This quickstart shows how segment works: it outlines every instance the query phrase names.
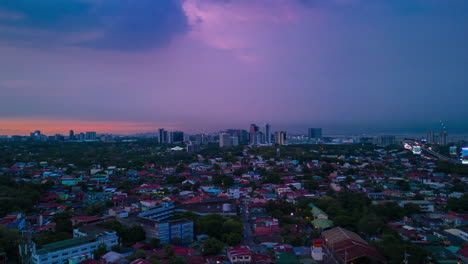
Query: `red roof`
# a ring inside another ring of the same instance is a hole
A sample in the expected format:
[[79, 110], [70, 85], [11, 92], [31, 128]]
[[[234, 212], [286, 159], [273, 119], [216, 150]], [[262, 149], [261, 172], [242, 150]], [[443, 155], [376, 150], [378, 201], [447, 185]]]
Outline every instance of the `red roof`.
[[228, 254], [232, 256], [239, 256], [244, 255], [242, 256], [248, 255], [252, 255], [252, 253], [249, 247], [247, 246], [241, 246], [237, 247], [228, 249]]
[[131, 264], [151, 264], [151, 262], [147, 260], [139, 259], [136, 260], [130, 263]]
[[100, 264], [100, 262], [96, 260], [92, 259], [87, 259], [85, 260], [84, 260], [80, 262], [76, 263], [79, 264]]

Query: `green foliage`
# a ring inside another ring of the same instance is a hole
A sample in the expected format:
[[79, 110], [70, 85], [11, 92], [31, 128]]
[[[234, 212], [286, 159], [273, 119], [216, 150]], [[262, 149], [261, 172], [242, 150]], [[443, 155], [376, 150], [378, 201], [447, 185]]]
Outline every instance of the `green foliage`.
[[215, 174], [212, 179], [212, 183], [217, 185], [221, 185], [225, 188], [229, 188], [230, 187], [234, 184], [234, 180], [232, 177], [222, 174]]
[[168, 260], [168, 264], [185, 264], [187, 263], [185, 259], [183, 257], [177, 256], [176, 257], [172, 257]]
[[121, 253], [120, 252], [122, 251], [122, 247], [119, 245], [115, 245], [113, 246], [112, 246], [111, 250], [115, 252]]
[[56, 223], [55, 230], [58, 233], [62, 232], [71, 234], [73, 232], [73, 228], [70, 214], [67, 212], [63, 212], [65, 213], [58, 214], [53, 217], [53, 222], [55, 222]]
[[400, 237], [396, 234], [383, 234], [382, 241], [373, 244], [380, 253], [387, 259], [389, 264], [399, 264], [403, 262], [405, 252], [408, 256], [408, 263], [427, 263], [428, 254], [425, 250], [420, 247], [407, 242], [402, 241]]
[[238, 217], [234, 217], [226, 219], [222, 216], [218, 214], [211, 214], [195, 218], [195, 232], [198, 234], [206, 234], [219, 240], [234, 246], [241, 243], [242, 237], [239, 235], [243, 233], [243, 225], [242, 221]]
[[150, 240], [151, 246], [154, 248], [160, 248], [161, 246], [160, 239], [156, 238], [154, 238]]
[[100, 259], [100, 257], [110, 251], [107, 250], [107, 249], [105, 244], [100, 244], [96, 250], [94, 251], [93, 252], [94, 258], [96, 259]]
[[468, 212], [468, 194], [464, 194], [461, 198], [449, 198], [447, 204], [447, 210], [449, 210], [462, 213], [463, 212]]
[[10, 212], [18, 211], [21, 212], [34, 212], [34, 205], [39, 199], [40, 195], [51, 187], [51, 183], [43, 184], [35, 184], [22, 181], [12, 181], [13, 177], [10, 175], [0, 175], [0, 218]]
[[174, 255], [174, 251], [172, 247], [171, 246], [166, 244], [164, 247], [164, 252], [167, 258], [168, 257], [173, 257]]
[[10, 259], [14, 259], [18, 257], [18, 246], [20, 242], [21, 239], [19, 234], [18, 233], [15, 229], [9, 229], [1, 225], [0, 226], [0, 252], [5, 252]]
[[146, 258], [146, 254], [144, 250], [138, 249], [140, 250], [138, 250], [126, 258], [128, 260], [131, 262], [136, 260], [139, 259], [144, 259]]
[[457, 163], [453, 163], [446, 161], [438, 160], [436, 163], [436, 167], [435, 171], [449, 174], [453, 173], [458, 174], [464, 176], [468, 176], [468, 166], [461, 164]]
[[98, 203], [91, 204], [85, 207], [84, 210], [85, 215], [90, 216], [102, 215], [106, 210], [106, 206], [105, 204], [101, 202], [96, 202]]
[[100, 224], [99, 225], [105, 228], [116, 231], [120, 239], [123, 246], [130, 246], [138, 242], [145, 240], [145, 234], [144, 229], [140, 226], [136, 225], [131, 227], [128, 227], [124, 225], [117, 221], [112, 221], [110, 222], [104, 222]]
[[201, 248], [202, 253], [204, 256], [213, 255], [219, 254], [222, 250], [224, 246], [224, 244], [216, 238], [212, 237], [205, 240]]

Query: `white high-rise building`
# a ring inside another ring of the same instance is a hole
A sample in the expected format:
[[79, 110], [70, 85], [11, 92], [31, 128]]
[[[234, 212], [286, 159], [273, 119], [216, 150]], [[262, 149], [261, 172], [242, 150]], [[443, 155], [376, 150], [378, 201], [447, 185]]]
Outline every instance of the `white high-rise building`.
[[228, 147], [232, 145], [231, 142], [231, 136], [227, 133], [221, 133], [219, 136], [219, 146], [222, 147]]

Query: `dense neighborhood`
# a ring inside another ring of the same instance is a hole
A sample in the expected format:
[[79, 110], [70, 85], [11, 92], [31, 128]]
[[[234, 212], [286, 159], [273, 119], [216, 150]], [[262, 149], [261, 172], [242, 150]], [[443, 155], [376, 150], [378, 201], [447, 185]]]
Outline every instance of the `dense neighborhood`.
[[154, 144], [146, 140], [128, 142], [51, 143], [47, 142], [3, 142], [0, 147], [0, 263], [71, 264], [116, 263], [218, 264], [273, 263], [287, 264], [328, 263], [468, 263], [468, 197], [467, 193], [468, 167], [460, 164], [454, 164], [425, 155], [416, 155], [399, 145], [379, 146], [372, 144], [303, 144], [283, 146], [237, 146], [231, 147], [205, 146], [198, 152], [186, 152], [184, 148]]

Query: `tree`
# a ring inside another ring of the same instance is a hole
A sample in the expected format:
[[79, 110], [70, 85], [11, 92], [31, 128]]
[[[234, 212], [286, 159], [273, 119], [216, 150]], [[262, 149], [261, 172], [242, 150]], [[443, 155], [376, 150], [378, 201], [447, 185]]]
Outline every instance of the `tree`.
[[223, 235], [223, 241], [230, 245], [231, 246], [235, 246], [239, 245], [242, 241], [241, 233], [227, 233]]
[[464, 194], [461, 198], [449, 198], [447, 204], [447, 209], [452, 211], [459, 212], [467, 212], [468, 210], [468, 194]]
[[18, 246], [20, 242], [20, 237], [18, 233], [14, 230], [13, 229], [9, 229], [1, 225], [0, 226], [0, 252], [5, 252], [10, 259], [17, 257], [18, 251]]
[[96, 259], [100, 259], [100, 257], [108, 252], [107, 248], [105, 244], [100, 244], [97, 249], [93, 251], [94, 258]]
[[151, 246], [154, 248], [160, 248], [161, 246], [160, 239], [156, 238], [154, 238], [150, 240]]
[[129, 260], [131, 262], [138, 259], [144, 259], [146, 258], [146, 254], [144, 250], [138, 249], [140, 250], [138, 250], [129, 256], [128, 255], [127, 260]]
[[166, 244], [164, 247], [164, 252], [166, 256], [166, 257], [170, 257], [174, 256], [174, 252], [173, 248], [169, 245]]
[[68, 212], [63, 212], [65, 213], [58, 214], [53, 217], [53, 220], [56, 224], [55, 231], [59, 233], [61, 232], [72, 233], [73, 229], [73, 228], [70, 215]]
[[116, 252], [120, 253], [122, 249], [120, 245], [116, 245], [112, 246], [111, 250], [115, 252]]
[[201, 249], [202, 253], [204, 256], [213, 255], [220, 253], [224, 246], [224, 244], [216, 238], [212, 237], [205, 240], [203, 244]]
[[175, 173], [180, 173], [185, 171], [185, 164], [181, 163], [179, 163], [176, 168]]
[[367, 214], [359, 220], [358, 225], [358, 230], [361, 232], [371, 236], [374, 235], [381, 233], [381, 231], [385, 225], [385, 223], [378, 217], [374, 214]]
[[412, 203], [408, 203], [404, 205], [404, 209], [405, 215], [409, 215], [408, 216], [415, 214], [420, 214], [421, 212], [421, 211], [418, 205]]

